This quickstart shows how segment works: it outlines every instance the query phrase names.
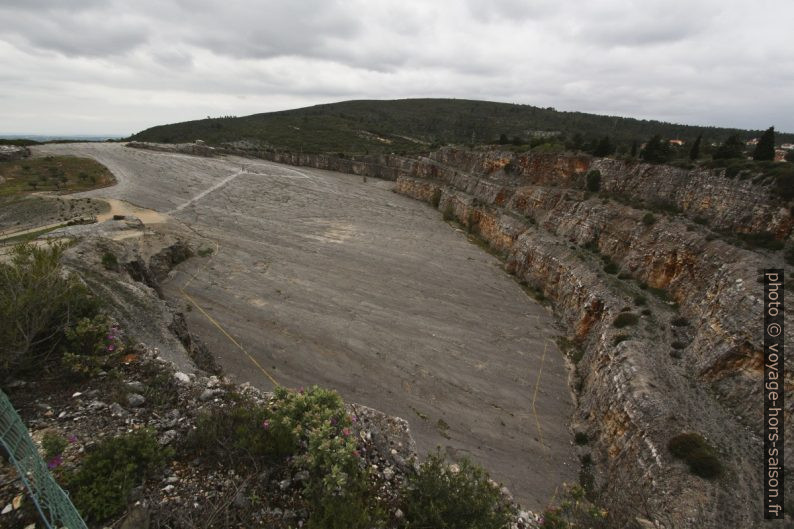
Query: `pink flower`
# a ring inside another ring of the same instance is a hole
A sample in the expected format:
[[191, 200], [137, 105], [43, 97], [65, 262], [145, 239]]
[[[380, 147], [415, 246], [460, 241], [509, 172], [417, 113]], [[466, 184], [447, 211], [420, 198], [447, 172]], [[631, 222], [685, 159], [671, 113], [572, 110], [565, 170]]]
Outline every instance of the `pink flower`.
[[269, 430], [270, 426], [270, 424], [269, 420], [265, 420], [262, 424], [262, 426], [264, 430]]
[[351, 416], [351, 422], [356, 424], [357, 420], [356, 416]]
[[67, 439], [70, 444], [73, 444], [77, 442], [77, 437], [74, 435], [69, 434], [71, 435], [67, 436]]
[[111, 344], [107, 346], [107, 350], [112, 352], [113, 351], [115, 350], [115, 345], [113, 344]]
[[63, 461], [61, 456], [60, 455], [56, 455], [56, 456], [49, 460], [47, 464], [49, 470], [50, 469], [51, 470], [61, 465]]
[[342, 433], [344, 437], [348, 437], [350, 435], [350, 431], [347, 427], [343, 429]]
[[354, 456], [356, 457], [360, 457], [360, 454], [358, 450], [354, 450], [353, 453]]

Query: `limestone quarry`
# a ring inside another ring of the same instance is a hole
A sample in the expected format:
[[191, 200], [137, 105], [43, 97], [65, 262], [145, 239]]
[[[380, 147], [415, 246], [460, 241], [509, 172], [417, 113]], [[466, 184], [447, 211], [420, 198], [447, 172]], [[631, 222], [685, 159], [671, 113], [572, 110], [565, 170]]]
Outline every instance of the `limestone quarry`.
[[[770, 181], [727, 176], [724, 170], [687, 169], [571, 154], [528, 154], [445, 148], [420, 156], [381, 155], [355, 158], [185, 145], [62, 144], [33, 147], [33, 154], [72, 154], [94, 158], [112, 170], [118, 185], [73, 196], [74, 200], [101, 199], [110, 203], [106, 222], [61, 228], [49, 236], [96, 236], [120, 255], [133, 282], [157, 289], [163, 298], [141, 312], [125, 289], [106, 291], [120, 302], [118, 318], [181, 370], [189, 371], [197, 358], [213, 358], [231, 378], [268, 391], [277, 384], [295, 387], [317, 384], [338, 390], [348, 400], [406, 419], [420, 455], [439, 447], [452, 459], [465, 455], [484, 465], [524, 507], [539, 510], [553, 502], [563, 483], [586, 479], [603, 492], [604, 507], [620, 522], [665, 528], [760, 527], [756, 506], [761, 502], [763, 370], [761, 269], [790, 268], [778, 252], [745, 246], [729, 234], [763, 235], [789, 241], [794, 224], [790, 208], [773, 194]], [[697, 432], [713, 446], [723, 467], [717, 479], [698, 478], [667, 450], [671, 438], [685, 432]], [[794, 380], [787, 360], [785, 418], [792, 420]], [[588, 191], [585, 175], [596, 169], [601, 176], [599, 192]], [[70, 265], [80, 270], [83, 259], [75, 254]], [[791, 434], [786, 439], [786, 462], [792, 453]]]

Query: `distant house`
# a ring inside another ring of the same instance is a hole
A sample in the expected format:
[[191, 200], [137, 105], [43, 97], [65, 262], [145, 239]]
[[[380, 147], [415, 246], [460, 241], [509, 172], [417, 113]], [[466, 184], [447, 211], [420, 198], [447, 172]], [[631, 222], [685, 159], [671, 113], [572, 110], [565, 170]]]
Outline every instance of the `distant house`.
[[784, 150], [794, 150], [794, 143], [783, 143], [780, 148]]
[[753, 139], [746, 141], [746, 145], [750, 146], [754, 146], [758, 144], [759, 140], [758, 138], [753, 138]]
[[193, 142], [197, 145], [205, 145], [205, 141], [204, 141], [200, 139], [197, 139]]
[[781, 162], [786, 161], [785, 159], [786, 155], [789, 151], [784, 149], [780, 148], [782, 149], [777, 149], [775, 150], [775, 154], [774, 161]]
[[680, 139], [670, 139], [669, 142], [670, 145], [680, 146], [684, 145], [685, 141]]

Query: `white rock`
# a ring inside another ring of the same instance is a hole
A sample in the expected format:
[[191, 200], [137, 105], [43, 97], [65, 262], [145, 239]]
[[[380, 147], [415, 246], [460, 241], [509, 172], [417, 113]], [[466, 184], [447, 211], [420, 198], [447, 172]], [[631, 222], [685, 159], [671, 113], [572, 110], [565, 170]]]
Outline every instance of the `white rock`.
[[174, 378], [179, 382], [183, 384], [189, 384], [190, 382], [190, 377], [186, 374], [182, 372], [178, 372], [174, 373]]

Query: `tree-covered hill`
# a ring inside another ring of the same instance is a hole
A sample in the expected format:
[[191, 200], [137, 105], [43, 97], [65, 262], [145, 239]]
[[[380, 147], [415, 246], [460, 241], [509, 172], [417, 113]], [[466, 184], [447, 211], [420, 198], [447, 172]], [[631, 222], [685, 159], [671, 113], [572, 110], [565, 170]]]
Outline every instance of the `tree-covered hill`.
[[[681, 125], [662, 122], [574, 112], [566, 112], [526, 105], [455, 99], [403, 99], [399, 100], [357, 100], [247, 116], [211, 118], [153, 127], [131, 136], [132, 140], [170, 143], [191, 142], [200, 139], [212, 144], [247, 140], [260, 145], [306, 152], [343, 152], [350, 153], [415, 151], [428, 149], [432, 145], [451, 143], [464, 144], [480, 144], [496, 142], [500, 137], [516, 143], [528, 143], [534, 138], [558, 134], [567, 142], [591, 142], [607, 136], [618, 146], [629, 146], [635, 141], [641, 143], [658, 134], [665, 138], [692, 141], [701, 134], [706, 142], [721, 142], [735, 133], [744, 139], [760, 137], [762, 131]], [[777, 142], [794, 142], [794, 134], [777, 134]]]

